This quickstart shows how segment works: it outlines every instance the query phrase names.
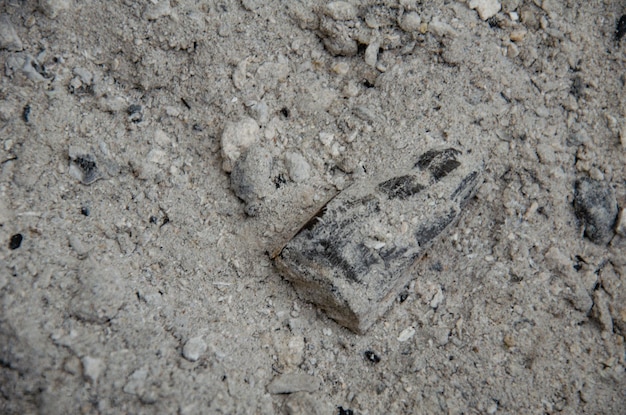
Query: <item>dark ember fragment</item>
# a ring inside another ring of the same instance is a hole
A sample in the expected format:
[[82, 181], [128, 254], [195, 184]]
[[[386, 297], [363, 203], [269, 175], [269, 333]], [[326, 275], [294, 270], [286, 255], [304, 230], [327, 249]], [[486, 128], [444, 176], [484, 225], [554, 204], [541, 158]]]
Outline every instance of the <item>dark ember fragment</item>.
[[399, 298], [399, 302], [402, 303], [407, 299], [409, 295], [408, 291], [404, 291], [400, 293]]
[[368, 350], [364, 352], [364, 355], [367, 360], [375, 364], [379, 363], [381, 359], [380, 358], [375, 352], [371, 350]]
[[341, 406], [339, 406], [338, 409], [339, 410], [338, 415], [352, 415], [354, 414], [353, 410], [349, 409], [345, 409]]
[[417, 178], [412, 175], [405, 175], [403, 176], [395, 177], [379, 184], [378, 186], [379, 190], [387, 195], [389, 199], [399, 198], [400, 200], [404, 200], [411, 196], [415, 195], [426, 187], [417, 182]]
[[615, 33], [615, 37], [616, 41], [620, 41], [624, 36], [626, 33], [626, 15], [622, 15], [620, 19], [618, 21], [616, 27]]
[[26, 105], [23, 109], [22, 118], [24, 122], [28, 123], [30, 118], [31, 108], [31, 106], [30, 105]]
[[18, 249], [21, 245], [23, 238], [22, 234], [18, 233], [13, 235], [12, 235], [9, 242], [9, 249], [12, 250]]

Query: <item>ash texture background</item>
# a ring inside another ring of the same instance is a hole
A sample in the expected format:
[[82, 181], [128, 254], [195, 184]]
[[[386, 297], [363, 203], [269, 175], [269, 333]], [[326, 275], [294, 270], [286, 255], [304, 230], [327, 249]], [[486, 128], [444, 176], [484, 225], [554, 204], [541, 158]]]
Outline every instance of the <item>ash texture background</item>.
[[[618, 215], [626, 205], [626, 38], [626, 5], [623, 1], [525, 0], [419, 1], [415, 0], [327, 2], [318, 1], [204, 0], [7, 0], [0, 3], [0, 289], [0, 412], [8, 414], [175, 414], [584, 413], [621, 414], [626, 406], [626, 215]], [[485, 158], [485, 181], [455, 230], [434, 245], [393, 307], [364, 337], [349, 332], [297, 297], [293, 287], [280, 276], [268, 257], [326, 200], [358, 179], [412, 165], [418, 155], [435, 145], [470, 149]]]

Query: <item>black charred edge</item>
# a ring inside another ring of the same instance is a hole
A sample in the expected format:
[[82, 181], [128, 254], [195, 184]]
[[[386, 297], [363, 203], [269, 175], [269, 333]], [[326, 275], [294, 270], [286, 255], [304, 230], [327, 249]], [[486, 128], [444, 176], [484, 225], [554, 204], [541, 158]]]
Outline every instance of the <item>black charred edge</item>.
[[301, 232], [313, 229], [314, 226], [319, 222], [319, 218], [320, 218], [324, 215], [325, 211], [325, 209], [327, 205], [325, 205], [317, 211], [300, 229], [296, 234], [296, 235], [301, 233]]
[[446, 160], [456, 160], [456, 156], [462, 154], [459, 150], [452, 148], [448, 148], [443, 150], [430, 150], [420, 156], [418, 161], [413, 165], [421, 170], [428, 169], [432, 162], [437, 159], [441, 159], [441, 162], [438, 162], [438, 164]]
[[[343, 270], [347, 278], [355, 282], [360, 282], [357, 273], [350, 263], [349, 264], [338, 251], [338, 247], [329, 240], [323, 240], [319, 243], [324, 249], [324, 256], [332, 265], [337, 267]], [[310, 252], [314, 256], [318, 256], [321, 255], [317, 252]]]
[[622, 15], [618, 21], [616, 25], [615, 36], [615, 40], [619, 42], [626, 34], [626, 15]]
[[478, 171], [473, 171], [464, 178], [459, 185], [451, 195], [451, 199], [456, 200], [459, 195], [462, 195], [460, 202], [461, 207], [464, 207], [470, 197], [472, 193], [472, 189], [476, 186], [476, 181], [479, 175]]
[[385, 250], [381, 250], [380, 255], [380, 256], [385, 262], [387, 266], [388, 262], [393, 260], [405, 254], [408, 250], [409, 249], [405, 247], [398, 249], [397, 247], [393, 247], [393, 248]]
[[447, 160], [440, 164], [435, 165], [430, 168], [434, 178], [438, 181], [446, 176], [461, 165], [461, 163], [454, 159], [450, 160]]
[[444, 230], [449, 224], [453, 222], [457, 215], [454, 209], [451, 209], [447, 214], [436, 219], [435, 223], [429, 224], [421, 227], [415, 234], [418, 244], [422, 247], [426, 244], [432, 240]]
[[404, 200], [418, 193], [426, 187], [417, 182], [417, 177], [410, 175], [405, 175], [403, 176], [395, 177], [379, 184], [378, 189], [383, 193], [387, 195], [389, 199], [393, 199], [397, 198]]

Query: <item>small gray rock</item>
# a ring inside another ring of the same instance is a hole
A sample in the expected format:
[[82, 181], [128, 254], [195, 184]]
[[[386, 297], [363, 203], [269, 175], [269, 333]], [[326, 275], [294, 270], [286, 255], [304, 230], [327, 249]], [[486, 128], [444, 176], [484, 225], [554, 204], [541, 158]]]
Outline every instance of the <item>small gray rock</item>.
[[336, 1], [327, 4], [323, 10], [324, 14], [333, 19], [339, 21], [354, 20], [357, 16], [357, 9], [353, 5], [348, 2], [344, 1]]
[[399, 23], [401, 29], [407, 32], [413, 32], [419, 30], [421, 23], [421, 17], [415, 12], [410, 12], [403, 15]]
[[255, 120], [249, 117], [245, 117], [237, 122], [226, 122], [221, 139], [221, 146], [223, 161], [223, 169], [227, 172], [231, 172], [233, 163], [240, 157], [243, 152], [258, 140], [259, 132], [259, 126]]
[[72, 300], [70, 307], [71, 313], [79, 319], [93, 323], [103, 324], [114, 318], [126, 302], [127, 298], [126, 283], [117, 270], [112, 268], [102, 268], [95, 266], [85, 266], [80, 275], [80, 288]]
[[259, 146], [253, 146], [246, 151], [235, 163], [231, 175], [231, 187], [237, 196], [246, 203], [246, 211], [250, 216], [254, 216], [254, 209], [247, 209], [254, 206], [262, 199], [270, 194], [275, 188], [271, 180], [271, 170], [272, 156], [267, 150]]
[[297, 392], [314, 392], [318, 390], [320, 386], [320, 381], [316, 377], [304, 374], [291, 373], [289, 374], [283, 374], [276, 377], [268, 384], [267, 391], [272, 394], [285, 394]]
[[289, 177], [295, 182], [303, 182], [309, 179], [310, 175], [310, 166], [304, 157], [299, 153], [293, 152], [289, 152], [285, 154], [285, 161], [286, 167], [288, 171]]
[[614, 190], [607, 182], [599, 181], [585, 177], [576, 181], [575, 186], [575, 196], [574, 205], [576, 214], [583, 223], [585, 230], [585, 236], [595, 243], [600, 245], [607, 244], [612, 238], [614, 233], [613, 229], [618, 215], [618, 206]]
[[102, 359], [89, 356], [86, 356], [81, 359], [85, 378], [91, 382], [92, 384], [96, 384], [100, 376], [106, 368], [105, 362]]
[[207, 349], [207, 345], [204, 340], [200, 337], [195, 337], [188, 340], [184, 346], [182, 353], [184, 358], [192, 362], [197, 361], [201, 355], [205, 353]]

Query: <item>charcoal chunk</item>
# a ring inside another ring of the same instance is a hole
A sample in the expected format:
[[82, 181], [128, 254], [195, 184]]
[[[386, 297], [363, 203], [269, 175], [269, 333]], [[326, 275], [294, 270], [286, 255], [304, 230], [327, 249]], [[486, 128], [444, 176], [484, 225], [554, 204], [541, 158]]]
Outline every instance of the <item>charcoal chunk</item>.
[[408, 175], [404, 175], [387, 180], [379, 184], [378, 186], [381, 191], [387, 194], [390, 199], [396, 198], [405, 199], [418, 193], [425, 187], [417, 182], [415, 176]]
[[277, 266], [284, 276], [293, 283], [301, 298], [317, 304], [340, 324], [358, 333], [363, 333], [390, 307], [412, 277], [410, 270], [436, 240], [455, 224], [481, 181], [482, 163], [455, 149], [431, 150], [422, 155], [413, 167], [352, 184], [332, 199], [310, 219], [305, 221], [301, 229], [274, 257]]

